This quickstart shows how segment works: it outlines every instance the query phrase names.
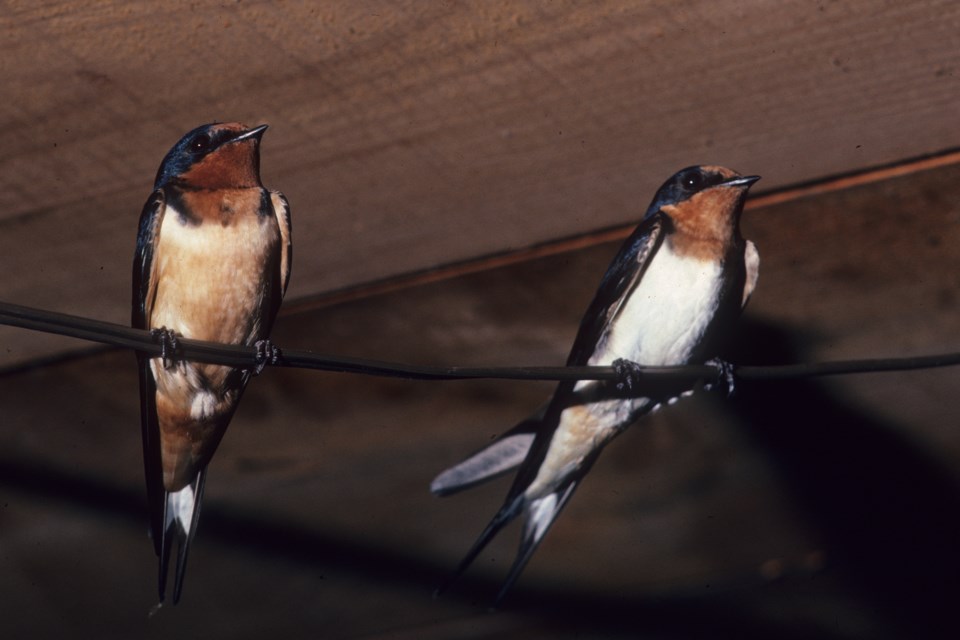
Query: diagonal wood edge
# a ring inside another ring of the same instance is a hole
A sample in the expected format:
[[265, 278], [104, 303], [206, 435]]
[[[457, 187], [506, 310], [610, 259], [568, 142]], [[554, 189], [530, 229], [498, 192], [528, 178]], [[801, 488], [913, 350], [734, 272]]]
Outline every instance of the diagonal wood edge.
[[[293, 315], [411, 287], [432, 283], [486, 270], [501, 267], [539, 258], [587, 248], [607, 242], [625, 239], [634, 227], [634, 223], [571, 236], [519, 249], [479, 257], [343, 288], [300, 300], [287, 302], [281, 310], [281, 315]], [[949, 149], [940, 152], [777, 189], [750, 197], [744, 209], [751, 211], [800, 199], [839, 191], [960, 163], [960, 149]]]

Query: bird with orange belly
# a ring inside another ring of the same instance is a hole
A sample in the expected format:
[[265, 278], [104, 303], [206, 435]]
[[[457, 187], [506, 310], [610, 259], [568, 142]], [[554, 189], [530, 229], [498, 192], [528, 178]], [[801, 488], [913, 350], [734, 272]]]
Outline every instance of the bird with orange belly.
[[[290, 210], [283, 194], [263, 188], [259, 173], [259, 144], [266, 125], [251, 129], [237, 122], [203, 125], [186, 134], [165, 156], [140, 218], [133, 269], [133, 327], [154, 331], [164, 348], [160, 359], [138, 352], [144, 460], [152, 535], [159, 560], [159, 598], [164, 602], [169, 562], [176, 543], [176, 557], [173, 602], [180, 600], [189, 546], [196, 530], [207, 467], [237, 407], [249, 379], [276, 352], [267, 339], [289, 281], [292, 256]], [[252, 370], [176, 359], [177, 337], [231, 344], [257, 345], [261, 363]]]

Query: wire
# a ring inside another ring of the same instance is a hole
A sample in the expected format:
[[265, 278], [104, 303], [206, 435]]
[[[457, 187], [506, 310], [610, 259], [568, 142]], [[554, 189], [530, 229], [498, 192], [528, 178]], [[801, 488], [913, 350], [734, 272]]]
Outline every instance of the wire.
[[[470, 367], [413, 365], [358, 358], [322, 355], [303, 350], [283, 349], [271, 365], [337, 372], [420, 380], [497, 379], [553, 381], [582, 380], [617, 381], [622, 377], [613, 366]], [[112, 323], [66, 314], [16, 305], [0, 301], [0, 324], [72, 337], [134, 350], [156, 356], [162, 355], [162, 345], [151, 332]], [[960, 365], [960, 352], [925, 356], [854, 360], [770, 366], [734, 366], [733, 374], [739, 380], [781, 380], [830, 375], [913, 370]], [[177, 342], [176, 358], [243, 368], [255, 368], [259, 364], [257, 348], [253, 346], [231, 345], [181, 338]], [[643, 367], [638, 369], [644, 377], [681, 381], [716, 378], [719, 374], [718, 367], [710, 364], [668, 367]]]
[[[321, 355], [302, 350], [283, 349], [274, 365], [328, 371], [425, 380], [439, 380], [481, 378], [499, 378], [533, 380], [614, 380], [618, 377], [612, 367], [441, 367], [400, 364], [367, 359]], [[148, 331], [88, 318], [0, 302], [0, 324], [57, 334], [135, 350], [155, 356], [162, 355], [162, 346], [156, 337]], [[230, 345], [183, 338], [178, 338], [175, 357], [179, 358], [237, 367], [254, 368], [258, 363], [257, 350], [254, 346]], [[703, 372], [708, 374], [714, 369], [703, 366]]]

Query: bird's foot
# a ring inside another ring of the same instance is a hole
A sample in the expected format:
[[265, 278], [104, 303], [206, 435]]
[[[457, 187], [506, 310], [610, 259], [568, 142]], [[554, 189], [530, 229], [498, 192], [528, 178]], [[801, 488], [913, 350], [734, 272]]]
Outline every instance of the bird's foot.
[[735, 394], [736, 386], [735, 365], [725, 360], [718, 358], [714, 358], [704, 363], [717, 369], [717, 376], [715, 380], [706, 384], [705, 388], [710, 391], [716, 386], [721, 386], [725, 387], [727, 397], [731, 397]]
[[255, 341], [254, 345], [256, 349], [256, 364], [252, 374], [259, 376], [267, 365], [275, 365], [279, 363], [281, 352], [279, 348], [274, 345], [271, 341], [267, 339]]
[[643, 366], [636, 362], [622, 358], [619, 358], [613, 361], [612, 366], [617, 376], [616, 389], [622, 392], [632, 392], [639, 388], [643, 372]]
[[178, 357], [177, 354], [180, 348], [179, 337], [175, 332], [165, 327], [151, 329], [151, 335], [155, 341], [159, 342], [161, 349], [160, 355], [164, 369], [170, 370], [174, 367]]

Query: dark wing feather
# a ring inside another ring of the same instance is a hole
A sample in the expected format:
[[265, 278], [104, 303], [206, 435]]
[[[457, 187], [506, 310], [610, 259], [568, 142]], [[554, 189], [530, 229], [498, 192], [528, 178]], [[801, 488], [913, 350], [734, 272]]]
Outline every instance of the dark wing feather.
[[[141, 406], [141, 422], [145, 472], [152, 536], [157, 556], [161, 551], [162, 525], [165, 494], [163, 486], [158, 423], [155, 402], [156, 385], [149, 367], [149, 357], [145, 354], [137, 352]], [[133, 268], [132, 327], [142, 329], [148, 329], [148, 321], [152, 308], [155, 286], [153, 275], [153, 260], [157, 237], [165, 208], [165, 198], [162, 190], [157, 190], [150, 196], [143, 209], [140, 219]]]
[[[623, 303], [642, 278], [651, 257], [662, 242], [666, 224], [661, 214], [655, 213], [644, 218], [624, 244], [611, 263], [603, 277], [597, 291], [582, 320], [567, 362], [568, 366], [585, 366], [597, 348], [606, 338], [612, 321], [619, 312]], [[549, 447], [554, 432], [574, 390], [575, 380], [560, 383], [548, 407], [542, 426], [516, 476], [507, 498], [508, 502], [524, 491], [536, 475]]]
[[292, 263], [292, 224], [289, 203], [283, 194], [278, 191], [271, 191], [270, 196], [275, 215], [280, 229], [282, 242], [280, 268], [281, 290], [281, 298], [285, 294], [290, 278]]
[[132, 327], [146, 329], [149, 315], [152, 308], [155, 283], [152, 277], [154, 251], [165, 208], [165, 197], [162, 188], [153, 192], [145, 204], [140, 217], [138, 229], [136, 251], [133, 264]]
[[[289, 204], [283, 194], [278, 191], [272, 191], [262, 190], [261, 215], [273, 216], [276, 220], [280, 234], [280, 251], [278, 255], [271, 257], [271, 264], [267, 267], [270, 271], [271, 284], [268, 295], [268, 305], [261, 320], [261, 331], [260, 338], [268, 338], [272, 329], [273, 323], [279, 310], [290, 279], [292, 261], [291, 220]], [[243, 384], [247, 383], [244, 378]]]
[[659, 246], [663, 236], [664, 223], [661, 215], [657, 214], [645, 218], [626, 241], [608, 268], [593, 299], [584, 316], [567, 362], [568, 366], [581, 366], [586, 364], [599, 345], [604, 341], [613, 320], [619, 312], [621, 306], [643, 276], [650, 258]]

